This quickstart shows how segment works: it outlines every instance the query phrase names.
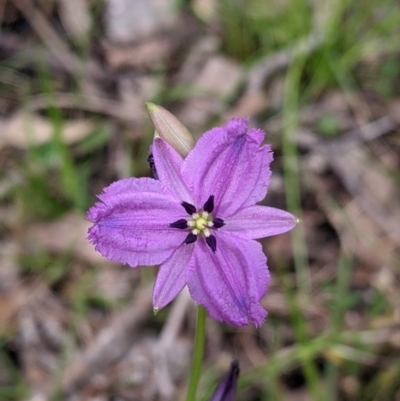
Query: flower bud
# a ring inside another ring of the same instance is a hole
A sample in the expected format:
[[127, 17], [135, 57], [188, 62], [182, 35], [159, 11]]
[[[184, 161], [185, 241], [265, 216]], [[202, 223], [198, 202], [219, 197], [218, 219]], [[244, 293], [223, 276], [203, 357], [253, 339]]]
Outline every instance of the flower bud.
[[152, 103], [147, 102], [146, 105], [148, 112], [155, 128], [155, 136], [159, 136], [169, 143], [184, 159], [191, 150], [192, 150], [195, 144], [195, 139], [189, 131], [175, 116], [165, 109]]
[[214, 392], [209, 401], [233, 401], [235, 395], [237, 383], [238, 378], [240, 370], [239, 368], [239, 364], [237, 360], [233, 360], [231, 363], [230, 368], [226, 375], [221, 381]]

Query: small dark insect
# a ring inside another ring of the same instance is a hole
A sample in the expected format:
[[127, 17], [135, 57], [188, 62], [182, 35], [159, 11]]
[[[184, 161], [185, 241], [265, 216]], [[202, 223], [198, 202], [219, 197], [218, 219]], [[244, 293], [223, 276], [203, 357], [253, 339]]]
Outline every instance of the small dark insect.
[[152, 178], [158, 180], [158, 176], [157, 171], [155, 165], [154, 158], [152, 153], [149, 153], [149, 155], [147, 159], [147, 161], [149, 164], [151, 175]]

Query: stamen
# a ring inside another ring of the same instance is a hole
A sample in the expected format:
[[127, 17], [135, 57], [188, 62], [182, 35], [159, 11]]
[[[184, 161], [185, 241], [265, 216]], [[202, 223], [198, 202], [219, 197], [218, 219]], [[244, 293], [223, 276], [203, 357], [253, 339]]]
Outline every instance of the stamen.
[[184, 229], [188, 227], [188, 223], [187, 220], [183, 219], [180, 219], [170, 224], [169, 226], [172, 228]]
[[219, 218], [214, 218], [212, 222], [213, 222], [214, 229], [215, 228], [220, 228], [226, 224], [224, 223], [223, 219]]
[[196, 214], [196, 208], [192, 205], [189, 203], [184, 201], [184, 202], [181, 203], [181, 204], [184, 208], [186, 212], [190, 215], [194, 214], [195, 212]]
[[217, 248], [216, 241], [216, 237], [213, 235], [211, 235], [205, 238], [205, 239], [208, 246], [210, 247], [213, 252], [214, 253], [215, 253]]
[[196, 242], [199, 236], [203, 237], [213, 253], [215, 253], [217, 248], [215, 235], [212, 234], [212, 229], [218, 229], [225, 225], [224, 219], [218, 218], [213, 218], [211, 213], [214, 211], [214, 195], [211, 195], [204, 204], [203, 209], [196, 210], [195, 206], [187, 202], [182, 202], [181, 204], [190, 216], [188, 219], [180, 219], [170, 224], [169, 227], [180, 229], [187, 229], [188, 233], [184, 241], [186, 245]]
[[214, 209], [214, 195], [211, 195], [205, 203], [203, 207], [203, 210], [206, 212], [211, 213]]
[[186, 238], [184, 242], [187, 245], [195, 242], [197, 239], [198, 238], [197, 235], [193, 234], [194, 233], [189, 233]]

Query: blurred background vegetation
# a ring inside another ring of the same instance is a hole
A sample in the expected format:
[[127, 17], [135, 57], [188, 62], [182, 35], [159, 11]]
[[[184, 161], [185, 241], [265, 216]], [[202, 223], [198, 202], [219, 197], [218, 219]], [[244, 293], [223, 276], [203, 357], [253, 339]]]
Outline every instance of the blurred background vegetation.
[[251, 125], [264, 128], [275, 153], [272, 184], [264, 204], [289, 209], [303, 220], [292, 234], [262, 240], [273, 279], [263, 304], [270, 314], [262, 328], [235, 328], [208, 321], [207, 344], [199, 400], [207, 400], [233, 356], [240, 360], [242, 372], [236, 399], [240, 401], [318, 400], [331, 401], [400, 401], [400, 174], [400, 4], [395, 0], [46, 0], [0, 0], [0, 400], [41, 400], [139, 401], [184, 399], [196, 312], [185, 294], [155, 317], [151, 311], [151, 287], [156, 269], [132, 269], [105, 261], [86, 241], [86, 212], [104, 186], [122, 177], [150, 175], [146, 160], [153, 133], [144, 105], [147, 100], [162, 105], [172, 112], [196, 135], [234, 116], [249, 116]]

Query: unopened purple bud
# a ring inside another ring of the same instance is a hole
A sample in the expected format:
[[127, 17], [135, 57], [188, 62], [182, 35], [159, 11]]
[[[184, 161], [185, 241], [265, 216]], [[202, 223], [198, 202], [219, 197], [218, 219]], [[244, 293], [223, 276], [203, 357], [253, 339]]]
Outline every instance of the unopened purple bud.
[[217, 387], [215, 391], [209, 401], [233, 401], [236, 392], [237, 382], [240, 370], [239, 367], [239, 362], [236, 360], [232, 360], [229, 371], [221, 381]]

